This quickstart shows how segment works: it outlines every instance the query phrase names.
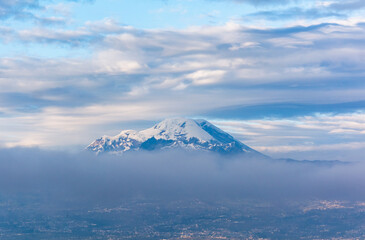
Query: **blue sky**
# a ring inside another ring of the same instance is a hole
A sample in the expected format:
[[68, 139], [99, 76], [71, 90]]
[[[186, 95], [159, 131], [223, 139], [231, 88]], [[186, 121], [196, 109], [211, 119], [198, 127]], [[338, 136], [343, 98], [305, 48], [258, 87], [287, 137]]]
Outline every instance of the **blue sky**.
[[282, 0], [141, 0], [71, 1], [0, 0], [0, 147], [33, 146], [45, 148], [80, 149], [98, 136], [106, 134], [114, 135], [124, 128], [143, 128], [165, 118], [178, 116], [206, 118], [231, 133], [250, 146], [272, 156], [314, 159], [351, 159], [360, 160], [365, 152], [365, 17], [365, 2], [361, 0], [300, 1]]

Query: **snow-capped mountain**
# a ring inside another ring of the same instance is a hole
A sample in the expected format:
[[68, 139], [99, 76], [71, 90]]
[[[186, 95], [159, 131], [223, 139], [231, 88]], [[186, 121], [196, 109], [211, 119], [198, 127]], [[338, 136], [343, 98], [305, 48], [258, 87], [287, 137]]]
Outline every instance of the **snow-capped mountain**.
[[177, 118], [173, 119], [167, 119], [150, 128], [141, 131], [127, 130], [121, 132], [120, 134], [113, 137], [105, 136], [92, 142], [87, 148], [89, 150], [98, 153], [110, 152], [119, 153], [134, 150], [154, 150], [172, 148], [181, 148], [189, 150], [203, 150], [224, 153], [246, 153], [256, 155], [261, 153], [254, 150], [237, 140], [233, 137], [207, 121], [203, 120], [197, 120], [181, 118]]

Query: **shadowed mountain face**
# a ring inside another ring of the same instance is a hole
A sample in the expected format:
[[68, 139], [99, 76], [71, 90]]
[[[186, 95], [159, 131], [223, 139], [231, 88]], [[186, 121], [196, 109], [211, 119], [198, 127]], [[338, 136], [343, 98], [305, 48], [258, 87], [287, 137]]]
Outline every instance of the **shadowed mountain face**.
[[123, 131], [118, 135], [113, 137], [105, 136], [92, 142], [87, 148], [89, 150], [98, 153], [112, 152], [113, 153], [120, 153], [128, 151], [145, 150], [149, 151], [173, 148], [180, 148], [188, 150], [196, 150], [209, 151], [227, 154], [236, 153], [244, 153], [251, 156], [263, 156], [263, 155], [242, 143], [227, 133], [205, 120], [196, 120], [181, 118], [177, 118], [175, 119], [167, 119], [148, 129], [140, 131], [128, 130]]

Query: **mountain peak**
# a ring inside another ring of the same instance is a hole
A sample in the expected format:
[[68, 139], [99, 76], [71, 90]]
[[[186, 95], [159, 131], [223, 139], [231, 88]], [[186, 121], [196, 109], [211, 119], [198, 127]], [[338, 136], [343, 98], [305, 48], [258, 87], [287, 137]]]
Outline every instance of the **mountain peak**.
[[173, 118], [169, 119], [166, 119], [159, 123], [154, 126], [154, 127], [141, 131], [141, 133], [147, 136], [158, 136], [156, 137], [168, 140], [176, 140], [182, 138], [188, 138], [186, 139], [196, 138], [201, 141], [210, 141], [214, 138], [201, 128], [195, 120], [183, 118]]
[[205, 120], [201, 119], [173, 118], [166, 119], [150, 128], [141, 131], [129, 130], [123, 130], [120, 134], [113, 137], [109, 137], [105, 136], [96, 140], [87, 147], [88, 150], [98, 153], [110, 152], [119, 153], [134, 150], [155, 150], [173, 148], [180, 148], [190, 150], [197, 150], [210, 151], [224, 153], [239, 153], [260, 154], [237, 140], [232, 136]]

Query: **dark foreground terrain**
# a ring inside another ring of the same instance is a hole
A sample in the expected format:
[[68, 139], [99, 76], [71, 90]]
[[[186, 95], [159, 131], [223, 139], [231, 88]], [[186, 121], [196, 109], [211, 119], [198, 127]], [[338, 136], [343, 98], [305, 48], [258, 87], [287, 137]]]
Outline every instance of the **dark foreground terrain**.
[[65, 201], [57, 206], [35, 197], [3, 197], [0, 202], [0, 239], [14, 240], [49, 239], [188, 239], [365, 239], [365, 203], [357, 202], [323, 201], [317, 200], [301, 202], [282, 202], [272, 203], [249, 200], [230, 200], [220, 202], [202, 201], [197, 199], [180, 201], [163, 201], [140, 199], [124, 200], [117, 204], [85, 206], [81, 203], [75, 204]]

